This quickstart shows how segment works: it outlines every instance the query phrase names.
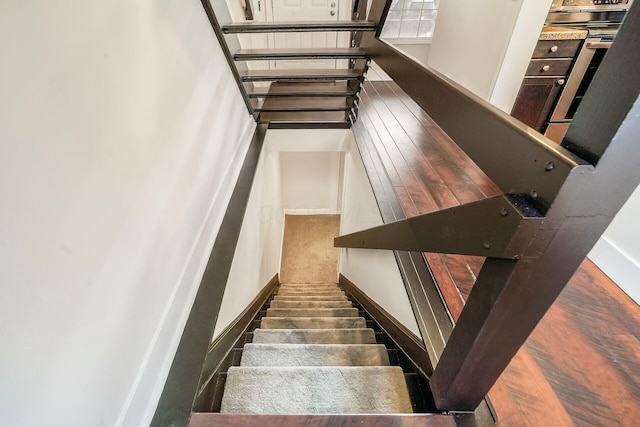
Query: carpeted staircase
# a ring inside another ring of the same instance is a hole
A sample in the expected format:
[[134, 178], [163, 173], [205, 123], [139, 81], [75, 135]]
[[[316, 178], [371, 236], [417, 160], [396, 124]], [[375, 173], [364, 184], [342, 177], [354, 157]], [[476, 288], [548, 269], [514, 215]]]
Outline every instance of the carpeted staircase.
[[339, 287], [332, 283], [315, 284], [285, 284], [281, 285], [259, 327], [254, 330], [252, 342], [244, 345], [240, 365], [229, 368], [222, 399], [221, 413], [288, 414], [411, 413], [412, 407], [403, 371], [400, 367], [390, 365], [386, 346], [376, 343], [374, 330], [366, 327], [366, 322]]

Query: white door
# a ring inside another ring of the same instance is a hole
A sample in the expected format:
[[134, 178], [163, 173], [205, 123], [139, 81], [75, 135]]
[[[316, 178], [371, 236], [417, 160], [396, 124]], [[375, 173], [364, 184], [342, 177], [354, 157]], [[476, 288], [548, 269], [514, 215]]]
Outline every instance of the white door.
[[[337, 21], [339, 0], [272, 0], [273, 18], [275, 22], [329, 21]], [[337, 47], [337, 32], [302, 32], [300, 33], [275, 33], [273, 39], [273, 48], [316, 48]], [[298, 60], [276, 61], [276, 68], [335, 68], [335, 59], [323, 60]]]

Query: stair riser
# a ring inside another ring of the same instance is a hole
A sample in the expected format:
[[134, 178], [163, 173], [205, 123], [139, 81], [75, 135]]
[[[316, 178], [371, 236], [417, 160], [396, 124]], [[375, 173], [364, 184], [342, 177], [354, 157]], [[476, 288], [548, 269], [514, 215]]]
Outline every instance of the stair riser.
[[318, 317], [310, 318], [301, 317], [295, 318], [290, 317], [286, 318], [266, 317], [261, 319], [260, 327], [264, 329], [330, 329], [353, 328], [366, 328], [367, 326], [364, 318], [319, 318]]
[[315, 82], [313, 81], [322, 82], [334, 81], [357, 80], [362, 78], [358, 75], [336, 74], [299, 75], [279, 75], [257, 74], [252, 75], [245, 75], [241, 76], [243, 82], [269, 81], [290, 82]]
[[313, 296], [303, 295], [290, 295], [277, 295], [274, 297], [274, 301], [336, 301], [348, 301], [346, 295], [317, 295]]
[[351, 98], [355, 96], [355, 92], [347, 92], [335, 93], [321, 92], [315, 93], [311, 92], [305, 93], [304, 92], [298, 93], [259, 93], [248, 93], [248, 98], [289, 98], [293, 99], [298, 98], [327, 98], [331, 97], [340, 98]]
[[319, 308], [315, 309], [303, 308], [287, 309], [271, 308], [267, 310], [267, 317], [359, 317], [358, 308], [340, 308], [336, 309], [330, 308]]
[[371, 329], [366, 328], [362, 329], [255, 329], [253, 333], [253, 343], [272, 343], [295, 344], [376, 344], [376, 339], [375, 332]]
[[254, 87], [249, 93], [249, 97], [272, 98], [305, 98], [309, 97], [320, 98], [351, 97], [356, 95], [356, 88], [350, 87], [347, 83], [339, 84], [325, 84], [327, 85], [292, 83], [294, 84], [273, 83], [268, 89], [264, 88]]
[[313, 48], [309, 49], [301, 48], [272, 49], [241, 49], [234, 54], [234, 60], [238, 61], [259, 60], [277, 60], [296, 59], [300, 60], [327, 59], [366, 59], [367, 55], [364, 50], [357, 48]]
[[303, 309], [326, 308], [352, 308], [352, 303], [349, 301], [309, 301], [305, 302], [299, 301], [287, 301], [273, 300], [270, 304], [270, 308], [290, 308]]
[[303, 288], [339, 288], [338, 284], [332, 283], [311, 283], [309, 284], [282, 284], [281, 283], [280, 288], [292, 288], [296, 289]]
[[297, 32], [337, 31], [376, 31], [376, 24], [364, 21], [326, 21], [324, 22], [249, 22], [226, 25], [222, 28], [222, 32], [226, 34], [239, 33], [254, 33]]
[[254, 111], [259, 112], [290, 112], [294, 113], [303, 112], [327, 112], [344, 111], [348, 111], [352, 108], [348, 106], [332, 107], [313, 107], [309, 106], [307, 107], [259, 107], [254, 109]]
[[269, 129], [306, 129], [310, 130], [327, 129], [351, 129], [351, 122], [347, 121], [346, 112], [326, 112], [304, 113], [299, 117], [292, 115], [295, 113], [260, 113], [259, 118], [260, 123], [269, 123]]
[[335, 290], [326, 289], [293, 289], [289, 288], [287, 289], [280, 289], [276, 295], [286, 295], [301, 296], [308, 295], [306, 296], [321, 295], [345, 295], [344, 291], [342, 291], [336, 288]]

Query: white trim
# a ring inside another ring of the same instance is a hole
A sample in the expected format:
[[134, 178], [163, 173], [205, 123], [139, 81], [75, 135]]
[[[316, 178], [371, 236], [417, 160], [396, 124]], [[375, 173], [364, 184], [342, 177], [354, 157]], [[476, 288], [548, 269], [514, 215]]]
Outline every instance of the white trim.
[[284, 215], [336, 215], [341, 215], [341, 211], [332, 209], [284, 209]]
[[596, 244], [589, 254], [588, 257], [606, 274], [630, 297], [636, 302], [640, 304], [640, 285], [637, 278], [640, 277], [640, 265], [631, 257], [607, 238], [604, 235]]
[[267, 131], [265, 139], [265, 145], [268, 152], [341, 152], [348, 151], [348, 145], [345, 141], [345, 136], [351, 131], [347, 129], [325, 129], [313, 130], [313, 138], [309, 137], [309, 130], [305, 129], [272, 129]]

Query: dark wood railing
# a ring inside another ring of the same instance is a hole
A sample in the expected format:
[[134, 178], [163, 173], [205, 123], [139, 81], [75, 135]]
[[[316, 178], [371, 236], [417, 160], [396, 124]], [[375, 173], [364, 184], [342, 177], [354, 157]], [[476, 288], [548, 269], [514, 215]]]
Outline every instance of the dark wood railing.
[[[396, 83], [421, 106], [504, 192], [502, 196], [396, 222], [336, 239], [335, 246], [397, 249], [480, 255], [487, 257], [462, 313], [449, 338], [430, 379], [430, 386], [439, 410], [474, 411], [556, 298], [623, 204], [640, 182], [640, 145], [637, 141], [640, 130], [640, 82], [635, 71], [640, 69], [640, 5], [634, 4], [582, 102], [564, 141], [558, 145], [436, 72], [415, 62], [379, 37], [380, 32], [362, 35], [361, 46]], [[390, 1], [374, 0], [368, 20], [384, 22]], [[424, 313], [416, 312], [416, 318], [425, 318]]]
[[[247, 108], [248, 112], [256, 118], [255, 103], [249, 97], [246, 89], [242, 81], [240, 73], [247, 70], [247, 66], [245, 62], [235, 63], [232, 52], [236, 52], [241, 47], [239, 38], [237, 34], [225, 35], [222, 31], [222, 25], [231, 23], [232, 21], [228, 6], [224, 0], [201, 0], [202, 5], [217, 39], [236, 82], [239, 90]], [[249, 0], [246, 4], [250, 4]]]

